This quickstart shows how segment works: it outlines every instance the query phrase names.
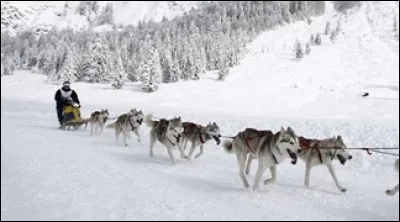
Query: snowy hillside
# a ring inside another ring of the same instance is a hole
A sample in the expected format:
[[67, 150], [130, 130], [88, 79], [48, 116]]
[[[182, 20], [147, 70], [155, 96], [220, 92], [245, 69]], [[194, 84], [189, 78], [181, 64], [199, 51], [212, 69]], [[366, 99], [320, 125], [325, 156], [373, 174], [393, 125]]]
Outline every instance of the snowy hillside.
[[[326, 167], [314, 167], [311, 173], [311, 190], [303, 186], [305, 166], [301, 160], [294, 166], [287, 161], [279, 165], [276, 184], [261, 187], [260, 191], [252, 192], [243, 188], [239, 177], [236, 156], [228, 154], [213, 142], [206, 143], [203, 156], [190, 162], [180, 159], [177, 150], [174, 154], [177, 164], [172, 167], [165, 148], [158, 142], [154, 148], [154, 159], [148, 156], [149, 128], [142, 126], [142, 142], [138, 143], [133, 134], [128, 147], [115, 143], [114, 132], [106, 128], [102, 135], [89, 136], [89, 130], [67, 131], [58, 130], [53, 95], [60, 86], [48, 83], [46, 76], [19, 71], [13, 75], [1, 77], [1, 220], [225, 220], [399, 220], [399, 195], [387, 196], [384, 191], [399, 183], [399, 178], [393, 166], [396, 156], [374, 153], [368, 156], [365, 151], [349, 150], [354, 159], [341, 166], [337, 161], [334, 165], [339, 182], [348, 189], [346, 193], [339, 193]], [[399, 147], [399, 50], [386, 40], [379, 24], [373, 26], [367, 18], [378, 19], [382, 13], [365, 3], [359, 11], [342, 17], [342, 31], [335, 43], [331, 43], [328, 36], [322, 36], [322, 46], [311, 46], [311, 54], [299, 61], [294, 59], [293, 46], [297, 37], [304, 46], [311, 33], [323, 33], [327, 19], [331, 21], [334, 29], [339, 16], [328, 10], [325, 16], [313, 18], [310, 26], [305, 22], [299, 22], [263, 33], [247, 47], [250, 52], [239, 66], [234, 67], [225, 82], [215, 81], [217, 75], [211, 72], [198, 81], [181, 82], [162, 85], [159, 90], [151, 94], [143, 93], [136, 84], [129, 84], [121, 90], [113, 90], [109, 84], [72, 83], [72, 87], [80, 95], [82, 117], [88, 117], [92, 111], [108, 107], [113, 117], [135, 107], [159, 117], [181, 116], [183, 120], [206, 124], [211, 121], [220, 125], [222, 135], [232, 136], [247, 127], [276, 130], [283, 126], [291, 126], [301, 137], [324, 138], [340, 134], [348, 147]], [[247, 179], [252, 186], [256, 169], [256, 160]], [[370, 96], [360, 97], [365, 92], [369, 92]], [[398, 155], [398, 149], [388, 151]], [[270, 177], [267, 171], [262, 179]]]
[[[197, 7], [200, 2], [187, 1], [183, 2], [177, 1], [97, 1], [98, 9], [90, 14], [80, 15], [78, 8], [82, 1], [1, 1], [1, 27], [2, 31], [7, 29], [12, 33], [16, 31], [27, 30], [31, 30], [39, 33], [46, 32], [52, 28], [60, 28], [85, 29], [89, 27], [89, 19], [93, 20], [103, 12], [107, 3], [111, 3], [114, 14], [114, 23], [117, 25], [136, 25], [139, 21], [143, 20], [147, 21], [152, 19], [154, 22], [161, 21], [164, 16], [169, 19], [173, 18], [180, 15], [189, 10], [193, 7]], [[109, 30], [110, 26], [102, 26], [96, 28]]]

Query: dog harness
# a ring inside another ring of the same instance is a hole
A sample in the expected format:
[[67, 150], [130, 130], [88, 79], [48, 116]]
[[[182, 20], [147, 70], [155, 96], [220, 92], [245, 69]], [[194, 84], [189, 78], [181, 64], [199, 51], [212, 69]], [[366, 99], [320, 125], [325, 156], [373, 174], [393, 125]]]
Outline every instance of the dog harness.
[[322, 158], [322, 154], [317, 144], [316, 144], [313, 146], [312, 147], [310, 146], [313, 141], [316, 141], [316, 139], [308, 139], [304, 137], [299, 137], [299, 142], [301, 150], [302, 149], [315, 149], [317, 150], [320, 162], [323, 163]]
[[[190, 122], [189, 122], [185, 128], [185, 132], [183, 133], [189, 133], [193, 132], [193, 128], [194, 129], [200, 125]], [[204, 144], [206, 141], [202, 138], [201, 134], [205, 134], [201, 132], [199, 132], [199, 138], [201, 143]]]

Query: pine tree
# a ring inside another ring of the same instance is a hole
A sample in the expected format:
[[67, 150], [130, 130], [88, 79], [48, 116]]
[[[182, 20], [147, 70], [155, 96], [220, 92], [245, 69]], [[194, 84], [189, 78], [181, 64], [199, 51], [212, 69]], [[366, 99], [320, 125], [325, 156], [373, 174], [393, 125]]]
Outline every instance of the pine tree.
[[160, 64], [161, 62], [162, 72], [162, 82], [167, 83], [171, 82], [172, 80], [172, 75], [173, 63], [171, 53], [169, 49], [165, 49], [164, 53], [162, 54]]
[[393, 30], [395, 33], [395, 37], [398, 37], [399, 31], [397, 25], [398, 27], [397, 20], [395, 12], [393, 17], [394, 19], [393, 26]]
[[128, 60], [126, 65], [126, 69], [125, 69], [127, 74], [127, 78], [131, 81], [135, 82], [139, 81], [139, 72], [137, 67], [134, 63], [133, 61], [137, 61], [137, 59], [136, 57], [131, 60]]
[[1, 67], [2, 65], [2, 75], [12, 75], [14, 71], [15, 67], [11, 58], [9, 57], [5, 57], [2, 62]]
[[21, 61], [22, 63], [21, 59], [20, 54], [18, 50], [19, 49], [15, 49], [13, 55], [13, 61], [16, 67], [16, 69], [20, 68], [21, 66]]
[[90, 52], [90, 56], [89, 65], [85, 78], [90, 82], [107, 82], [113, 79], [111, 73], [111, 64], [110, 53], [108, 49], [108, 47], [103, 39], [98, 38], [92, 45]]
[[115, 23], [114, 22], [114, 13], [112, 3], [107, 3], [104, 10], [100, 15], [98, 19], [98, 25], [111, 24]]
[[161, 70], [159, 54], [158, 50], [154, 47], [153, 47], [151, 51], [151, 56], [148, 58], [151, 58], [151, 62], [149, 80], [149, 84], [157, 85], [162, 82], [161, 81], [162, 72]]
[[315, 38], [315, 44], [317, 45], [321, 45], [322, 43], [322, 41], [321, 36], [318, 32]]
[[300, 41], [296, 41], [296, 58], [299, 59], [303, 58], [304, 54], [302, 49]]
[[324, 34], [327, 35], [330, 33], [331, 22], [329, 21], [326, 22], [325, 30]]
[[58, 73], [55, 73], [55, 75], [50, 76], [50, 79], [54, 81], [56, 80], [69, 81], [73, 82], [77, 80], [76, 75], [76, 64], [74, 56], [74, 53], [70, 50], [67, 51], [66, 59], [62, 68]]
[[1, 76], [3, 76], [5, 72], [5, 64], [4, 66], [2, 59], [1, 61], [1, 68], [0, 66], [1, 72]]
[[127, 76], [125, 72], [123, 67], [122, 62], [121, 56], [119, 50], [116, 51], [114, 58], [114, 64], [113, 71], [114, 81], [111, 85], [117, 89], [121, 89], [122, 87], [125, 83], [127, 79]]
[[311, 51], [310, 47], [310, 43], [308, 42], [306, 43], [305, 54], [308, 55], [309, 55]]
[[229, 70], [228, 63], [226, 58], [221, 58], [220, 61], [221, 61], [220, 66], [218, 73], [219, 77], [218, 76], [218, 80], [223, 81], [225, 80], [227, 75], [229, 74]]
[[171, 82], [177, 82], [182, 74], [179, 66], [179, 60], [177, 59], [176, 58], [173, 62], [172, 70], [171, 75]]

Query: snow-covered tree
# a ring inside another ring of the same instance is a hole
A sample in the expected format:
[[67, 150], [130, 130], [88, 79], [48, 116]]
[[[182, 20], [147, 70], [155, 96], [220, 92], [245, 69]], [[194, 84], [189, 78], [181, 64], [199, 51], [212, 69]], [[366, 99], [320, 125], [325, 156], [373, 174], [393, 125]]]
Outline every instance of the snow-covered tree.
[[14, 64], [11, 57], [6, 57], [5, 55], [5, 57], [1, 63], [2, 69], [2, 75], [12, 75], [15, 69], [15, 65]]
[[76, 75], [76, 64], [74, 56], [74, 53], [70, 50], [68, 50], [66, 55], [66, 59], [63, 66], [59, 72], [57, 73], [55, 73], [50, 77], [53, 81], [56, 80], [68, 81], [73, 82], [77, 80]]
[[90, 52], [89, 66], [86, 74], [85, 79], [89, 81], [90, 82], [106, 82], [112, 79], [111, 68], [111, 58], [110, 53], [108, 49], [108, 47], [103, 39], [99, 38], [92, 45]]
[[398, 29], [397, 18], [394, 10], [393, 16], [394, 14], [393, 19], [394, 17], [393, 26], [393, 30], [395, 33], [395, 37], [398, 37], [399, 31]]
[[308, 55], [309, 55], [311, 51], [310, 47], [310, 43], [308, 42], [307, 41], [305, 48], [305, 54]]
[[147, 83], [150, 84], [157, 85], [162, 82], [161, 81], [162, 74], [161, 70], [159, 54], [158, 50], [154, 47], [153, 47], [150, 54], [149, 58], [151, 61], [150, 71], [148, 81]]
[[229, 69], [227, 59], [222, 58], [220, 63], [221, 65], [218, 71], [218, 80], [223, 81], [227, 78], [226, 77], [229, 73]]
[[179, 62], [178, 59], [175, 59], [173, 62], [173, 66], [171, 70], [171, 82], [176, 82], [180, 79], [179, 78], [182, 74], [179, 66]]
[[326, 22], [325, 30], [324, 34], [327, 35], [330, 33], [331, 22], [329, 21]]
[[127, 75], [123, 68], [121, 56], [119, 50], [116, 51], [114, 58], [114, 65], [113, 69], [112, 74], [114, 77], [114, 81], [112, 85], [113, 86], [117, 89], [120, 89], [125, 83], [127, 79]]
[[300, 41], [296, 41], [296, 58], [299, 59], [303, 58], [304, 55], [303, 50], [301, 46], [301, 45]]
[[317, 45], [321, 45], [322, 43], [322, 39], [320, 34], [318, 32], [315, 38], [315, 44]]
[[98, 19], [98, 23], [99, 25], [110, 24], [114, 24], [114, 14], [113, 7], [112, 3], [107, 3], [103, 12], [99, 15]]

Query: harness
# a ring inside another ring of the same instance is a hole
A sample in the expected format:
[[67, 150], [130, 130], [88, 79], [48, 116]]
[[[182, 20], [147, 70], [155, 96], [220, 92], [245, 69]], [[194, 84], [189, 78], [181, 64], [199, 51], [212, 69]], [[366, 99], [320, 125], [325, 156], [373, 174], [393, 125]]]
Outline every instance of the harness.
[[199, 136], [200, 140], [203, 145], [205, 142], [202, 137], [201, 135], [202, 133], [200, 131]]
[[[255, 153], [255, 149], [252, 148], [249, 143], [252, 139], [257, 138], [259, 138], [269, 133], [271, 131], [260, 131], [256, 130], [257, 135], [253, 136], [249, 137], [251, 136], [246, 137], [242, 131], [242, 134], [246, 144], [250, 150], [254, 153]], [[274, 159], [276, 159], [275, 156]]]
[[[160, 138], [166, 133], [168, 126], [169, 121], [165, 119], [160, 119], [160, 121], [158, 123], [157, 129], [156, 133], [158, 138]], [[170, 142], [174, 147], [178, 142], [178, 138], [177, 138], [174, 136], [177, 140], [177, 142], [176, 143], [172, 142], [168, 136], [166, 136], [166, 137], [169, 143]]]
[[[272, 133], [269, 131], [261, 131], [255, 130], [254, 132], [258, 133], [256, 134], [258, 135], [250, 136], [244, 136], [244, 132], [242, 132], [242, 136], [244, 139], [247, 146], [253, 154], [254, 152], [255, 154], [255, 149], [252, 148], [249, 143], [252, 139], [257, 138], [263, 137], [263, 136]], [[274, 153], [273, 153], [271, 149], [270, 152], [275, 163], [276, 164], [278, 164], [278, 161]], [[267, 139], [263, 143], [269, 142], [271, 141]], [[281, 153], [279, 149], [278, 148], [280, 154]], [[263, 144], [262, 144], [263, 146], [265, 145]]]
[[[310, 145], [315, 141], [317, 140], [313, 139], [308, 139], [304, 137], [299, 137], [299, 142], [301, 150], [302, 149], [315, 149], [317, 150], [319, 159], [321, 163], [323, 163], [322, 158], [322, 154], [319, 147], [318, 147], [317, 143], [315, 144], [311, 147]], [[333, 160], [333, 157], [332, 158]]]
[[[192, 130], [198, 126], [200, 125], [190, 122], [189, 122], [185, 129], [186, 133], [190, 133], [191, 131]], [[206, 141], [202, 138], [201, 134], [205, 134], [206, 133], [202, 133], [200, 129], [199, 136], [200, 141], [203, 145]], [[187, 132], [186, 130], [187, 128]]]
[[[173, 143], [169, 138], [168, 136], [167, 139], [174, 147], [178, 142], [177, 143]], [[176, 138], [175, 135], [174, 137]]]

